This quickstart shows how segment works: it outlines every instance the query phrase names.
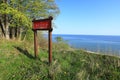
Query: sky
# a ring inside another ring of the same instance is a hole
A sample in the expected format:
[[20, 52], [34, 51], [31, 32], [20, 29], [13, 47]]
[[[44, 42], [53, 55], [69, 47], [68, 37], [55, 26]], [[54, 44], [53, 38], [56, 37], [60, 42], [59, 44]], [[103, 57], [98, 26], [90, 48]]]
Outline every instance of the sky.
[[53, 34], [69, 34], [86, 35], [120, 35], [120, 0], [56, 0], [56, 4], [57, 4], [60, 10], [60, 13], [54, 21], [56, 26], [58, 26], [53, 30]]

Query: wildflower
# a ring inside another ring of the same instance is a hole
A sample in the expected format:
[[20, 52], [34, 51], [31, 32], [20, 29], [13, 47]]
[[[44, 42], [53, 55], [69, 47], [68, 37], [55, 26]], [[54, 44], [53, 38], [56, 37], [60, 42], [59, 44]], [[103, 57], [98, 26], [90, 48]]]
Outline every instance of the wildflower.
[[66, 72], [63, 73], [66, 74]]
[[14, 77], [15, 77], [15, 75], [11, 76]]

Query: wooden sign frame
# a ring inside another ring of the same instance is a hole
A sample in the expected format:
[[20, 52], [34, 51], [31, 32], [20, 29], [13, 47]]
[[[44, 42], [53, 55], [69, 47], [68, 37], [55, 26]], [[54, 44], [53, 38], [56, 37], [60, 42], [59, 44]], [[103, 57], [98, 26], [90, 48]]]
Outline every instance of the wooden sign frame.
[[48, 30], [48, 35], [49, 33], [48, 38], [48, 42], [49, 42], [48, 46], [49, 52], [48, 50], [49, 54], [49, 58], [48, 56], [49, 63], [52, 63], [52, 32], [53, 28], [52, 27], [52, 23], [53, 17], [50, 16], [50, 17], [46, 19], [35, 20], [31, 21], [33, 22], [33, 26], [32, 30], [34, 31], [34, 54], [36, 59], [38, 56], [38, 48], [37, 35], [37, 30], [40, 30], [45, 31], [43, 30]]
[[35, 20], [31, 21], [33, 22], [33, 29], [36, 30], [50, 30], [52, 28], [51, 25], [51, 20], [53, 19], [50, 15], [50, 17], [46, 19]]

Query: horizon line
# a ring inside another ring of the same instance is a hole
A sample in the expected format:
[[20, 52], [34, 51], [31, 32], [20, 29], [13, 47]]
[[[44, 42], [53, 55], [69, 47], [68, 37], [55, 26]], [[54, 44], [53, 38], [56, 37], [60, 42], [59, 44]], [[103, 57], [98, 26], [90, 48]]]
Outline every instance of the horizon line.
[[90, 36], [88, 35], [99, 36], [120, 36], [120, 35], [116, 35], [108, 34], [58, 34], [60, 33], [56, 34], [58, 33], [53, 33], [53, 35], [86, 35]]

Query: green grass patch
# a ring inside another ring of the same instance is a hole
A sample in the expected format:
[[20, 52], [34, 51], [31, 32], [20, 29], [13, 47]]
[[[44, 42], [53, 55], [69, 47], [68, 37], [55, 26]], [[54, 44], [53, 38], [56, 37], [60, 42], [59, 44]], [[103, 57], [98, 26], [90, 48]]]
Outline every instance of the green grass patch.
[[34, 52], [33, 50], [34, 48], [32, 43], [23, 42], [9, 41], [0, 41], [0, 80], [119, 80], [120, 78], [120, 58], [112, 56], [96, 54], [92, 54], [87, 52], [83, 50], [74, 50], [70, 51], [66, 50], [57, 50], [57, 49], [53, 51], [53, 60], [51, 65], [48, 64], [48, 55], [47, 51], [43, 50], [39, 50], [39, 52], [38, 59], [35, 59], [34, 56]]

